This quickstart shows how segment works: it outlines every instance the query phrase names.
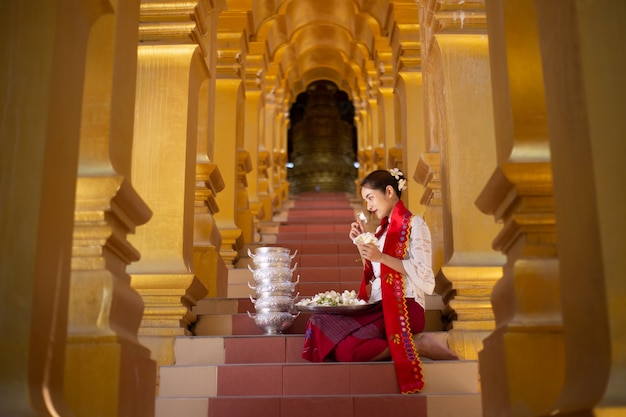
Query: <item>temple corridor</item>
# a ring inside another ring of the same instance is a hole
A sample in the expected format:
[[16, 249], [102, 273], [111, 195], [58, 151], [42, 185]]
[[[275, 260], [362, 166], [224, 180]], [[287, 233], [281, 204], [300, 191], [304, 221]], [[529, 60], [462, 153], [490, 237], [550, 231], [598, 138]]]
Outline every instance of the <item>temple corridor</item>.
[[[296, 407], [303, 408], [313, 395], [340, 396], [337, 415], [368, 415], [347, 392], [389, 395], [382, 403], [402, 413], [415, 406], [415, 415], [467, 417], [459, 409], [486, 416], [626, 416], [626, 220], [626, 120], [623, 113], [626, 94], [626, 2], [619, 0], [55, 0], [39, 1], [2, 0], [0, 12], [0, 417], [71, 416], [179, 417], [186, 414], [165, 390], [202, 387], [201, 414], [210, 413], [210, 385], [178, 382], [165, 374], [180, 372], [180, 360], [197, 361], [188, 344], [200, 343], [201, 360], [188, 365], [204, 377], [230, 371], [231, 381], [244, 384], [238, 394], [225, 388], [233, 396], [292, 389], [287, 376], [304, 365], [292, 359], [304, 315], [287, 335], [262, 338], [247, 315], [248, 249], [288, 243], [287, 239], [336, 234], [336, 242], [302, 247], [303, 293], [320, 290], [332, 282], [349, 286], [357, 271], [343, 251], [354, 247], [339, 243], [346, 233], [329, 225], [352, 217], [359, 202], [358, 184], [371, 170], [399, 168], [409, 181], [401, 200], [413, 213], [423, 216], [431, 231], [436, 293], [430, 315], [440, 318], [442, 328], [434, 330], [470, 369], [465, 380], [444, 364], [430, 364], [443, 382], [432, 392], [401, 400], [389, 390], [389, 367], [322, 367], [338, 385], [325, 391], [315, 382]], [[241, 377], [251, 369], [248, 360], [274, 374], [274, 383], [265, 385]], [[265, 354], [227, 359], [241, 340], [253, 341]], [[276, 396], [253, 410], [285, 410], [288, 402]], [[356, 374], [380, 374], [380, 385], [361, 385]], [[314, 211], [334, 200], [330, 195], [342, 196], [340, 211]], [[272, 349], [284, 352], [285, 360], [272, 356]]]

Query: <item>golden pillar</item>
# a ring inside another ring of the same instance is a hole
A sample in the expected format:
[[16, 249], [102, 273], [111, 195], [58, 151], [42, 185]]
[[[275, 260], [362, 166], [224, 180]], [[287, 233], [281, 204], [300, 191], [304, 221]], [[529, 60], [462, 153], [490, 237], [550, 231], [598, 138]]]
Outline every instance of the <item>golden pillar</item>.
[[360, 104], [355, 110], [358, 110], [357, 139], [357, 156], [359, 163], [358, 176], [356, 180], [356, 195], [357, 199], [361, 200], [360, 190], [358, 186], [360, 182], [371, 170], [372, 164], [371, 133], [370, 129], [372, 118], [371, 108], [369, 105], [369, 100], [363, 99]]
[[[150, 211], [129, 183], [120, 176], [79, 176], [76, 199], [72, 269], [72, 282], [70, 299], [65, 372], [65, 390], [68, 403], [76, 416], [91, 416], [100, 414], [126, 416], [152, 416], [154, 412], [154, 397], [156, 382], [156, 364], [150, 357], [150, 351], [138, 342], [137, 336], [144, 308], [143, 300], [130, 285], [130, 277], [125, 271], [126, 265], [139, 259], [139, 253], [124, 237], [138, 225], [145, 223], [150, 217]], [[81, 141], [81, 155], [84, 149], [85, 141]]]
[[197, 148], [195, 178], [195, 197], [193, 247], [193, 270], [195, 275], [207, 289], [207, 297], [227, 297], [228, 269], [219, 252], [221, 247], [221, 235], [215, 220], [215, 214], [220, 210], [217, 201], [217, 194], [223, 190], [225, 186], [220, 170], [215, 160], [215, 148], [214, 121], [216, 102], [216, 64], [217, 48], [216, 44], [218, 19], [219, 14], [225, 6], [224, 0], [212, 2], [213, 8], [203, 9], [211, 3], [202, 3], [197, 6], [202, 13], [206, 27], [200, 40], [207, 65], [208, 77], [201, 83], [198, 96], [197, 123]]
[[[219, 164], [225, 184], [224, 190], [219, 194], [217, 199], [220, 209], [215, 218], [222, 237], [222, 245], [219, 251], [228, 268], [233, 268], [239, 254], [245, 243], [242, 228], [238, 225], [239, 195], [241, 185], [239, 176], [240, 166], [239, 153], [243, 151], [244, 107], [245, 96], [241, 70], [240, 51], [245, 49], [245, 41], [241, 32], [225, 32], [218, 32], [218, 50], [216, 92], [216, 99], [219, 103], [215, 110], [215, 159]], [[225, 24], [231, 22], [222, 15], [220, 19], [225, 18]]]
[[140, 330], [141, 340], [151, 348], [153, 357], [159, 365], [173, 364], [173, 344], [176, 336], [189, 334], [189, 327], [195, 320], [192, 309], [196, 302], [207, 294], [207, 289], [193, 273], [194, 219], [198, 125], [203, 118], [198, 114], [208, 76], [206, 43], [201, 41], [205, 35], [207, 10], [202, 8], [205, 3], [193, 4], [186, 3], [166, 8], [160, 3], [145, 2], [141, 6], [140, 44], [138, 54], [137, 87], [133, 151], [133, 182], [154, 213], [152, 220], [133, 237], [132, 241], [142, 254], [142, 259], [130, 268], [132, 286], [141, 294], [146, 307]]
[[395, 70], [393, 63], [394, 57], [390, 41], [387, 37], [378, 37], [376, 40], [376, 58], [374, 62], [374, 67], [376, 73], [377, 117], [377, 125], [373, 131], [375, 135], [373, 138], [375, 169], [385, 169], [398, 168], [404, 172], [403, 160], [394, 161], [394, 154], [399, 157], [401, 152], [393, 151], [393, 149], [400, 149], [401, 146], [398, 127], [398, 117], [396, 113], [395, 102], [394, 78]]
[[[477, 210], [474, 202], [492, 172], [496, 162], [494, 140], [488, 46], [485, 30], [485, 13], [478, 4], [460, 5], [454, 10], [438, 1], [426, 1], [421, 4], [424, 41], [425, 73], [428, 111], [428, 130], [431, 134], [428, 150], [433, 151], [421, 159], [423, 164], [436, 163], [422, 169], [422, 173], [435, 172], [441, 183], [441, 210], [435, 209], [441, 217], [441, 229], [435, 232], [443, 237], [443, 246], [435, 251], [443, 255], [443, 263], [436, 271], [438, 285], [448, 309], [445, 313], [451, 320], [448, 342], [451, 348], [463, 359], [477, 359], [483, 340], [494, 328], [494, 320], [490, 302], [492, 288], [502, 274], [503, 257], [491, 249], [491, 242], [497, 231], [497, 226]], [[438, 153], [441, 161], [434, 162], [431, 156]], [[468, 18], [458, 19], [465, 14]], [[449, 28], [456, 28], [451, 34]]]
[[139, 259], [139, 254], [125, 237], [150, 218], [151, 212], [130, 183], [130, 165], [133, 131], [132, 118], [127, 117], [134, 112], [135, 72], [137, 57], [137, 27], [139, 19], [139, 1], [128, 1], [112, 7], [96, 19], [88, 39], [83, 100], [78, 178], [76, 194], [71, 286], [65, 371], [65, 390], [68, 403], [76, 416], [91, 416], [100, 414], [126, 416], [151, 416], [154, 412], [154, 396], [156, 380], [156, 364], [150, 357], [150, 351], [139, 343], [137, 335], [144, 308], [142, 299], [130, 285], [130, 277], [125, 271], [128, 264]]
[[259, 241], [259, 222], [264, 221], [271, 221], [274, 210], [270, 189], [269, 170], [271, 166], [271, 158], [264, 145], [266, 122], [265, 124], [264, 75], [266, 66], [265, 57], [265, 42], [250, 42], [250, 51], [247, 56], [246, 63], [246, 93], [245, 128], [244, 139], [246, 148], [250, 153], [252, 165], [252, 170], [248, 184], [248, 189], [250, 201], [250, 207], [254, 223], [253, 228], [254, 232], [253, 241]]
[[[387, 87], [379, 87], [380, 100], [378, 107], [380, 111], [380, 118], [379, 122], [381, 123], [378, 144], [375, 149], [376, 157], [376, 169], [384, 169], [399, 168], [403, 173], [406, 171], [403, 166], [403, 158], [400, 150], [397, 136], [396, 125], [397, 120], [395, 111], [394, 92], [393, 85]], [[393, 83], [393, 77], [388, 78], [389, 83]], [[400, 151], [394, 151], [395, 148]]]
[[271, 222], [273, 218], [273, 214], [277, 208], [277, 200], [271, 186], [270, 175], [273, 165], [272, 157], [270, 152], [263, 148], [259, 150], [258, 159], [259, 166], [258, 171], [258, 191], [259, 201], [262, 206], [262, 214], [261, 221]]
[[274, 112], [274, 131], [273, 135], [274, 143], [274, 162], [272, 165], [274, 168], [274, 189], [278, 190], [280, 197], [279, 203], [281, 204], [289, 199], [289, 183], [287, 180], [287, 162], [290, 158], [287, 154], [287, 128], [289, 125], [289, 120], [282, 111], [283, 105], [277, 103]]
[[243, 245], [253, 242], [256, 236], [256, 230], [253, 228], [256, 223], [250, 203], [248, 191], [248, 176], [253, 170], [250, 154], [247, 150], [239, 149], [236, 154], [237, 158], [236, 167], [237, 165], [235, 186], [236, 188], [236, 198], [235, 202], [236, 210], [236, 224], [240, 227], [242, 232], [241, 236], [243, 241]]
[[259, 119], [261, 136], [259, 137], [258, 174], [258, 193], [259, 199], [263, 207], [263, 215], [261, 220], [271, 222], [274, 214], [280, 207], [281, 195], [277, 193], [273, 183], [275, 163], [273, 156], [272, 148], [274, 140], [270, 135], [268, 138], [267, 119], [268, 111], [266, 104], [264, 92], [260, 99], [261, 104], [259, 109], [260, 115]]
[[215, 220], [215, 214], [220, 210], [215, 197], [224, 189], [224, 182], [217, 165], [208, 160], [199, 157], [205, 153], [198, 153], [199, 158], [196, 163], [196, 178], [194, 224], [194, 242], [193, 265], [195, 275], [207, 289], [207, 297], [227, 297], [228, 270], [220, 252], [222, 238]]
[[[408, 180], [415, 172], [419, 162], [419, 155], [426, 150], [424, 122], [423, 94], [419, 24], [415, 23], [419, 21], [417, 4], [396, 3], [394, 7], [394, 23], [395, 29], [391, 35], [390, 41], [393, 57], [395, 75], [393, 79], [395, 95], [392, 103], [396, 120], [394, 126], [397, 138], [393, 147], [389, 149], [390, 157], [389, 168], [394, 167], [400, 168]], [[403, 194], [403, 199], [413, 213], [419, 215], [423, 214], [425, 208], [420, 202], [424, 189], [421, 182], [416, 183], [408, 182], [409, 186]]]
[[[280, 153], [281, 140], [280, 133], [280, 126], [276, 117], [276, 110], [277, 106], [275, 94], [270, 88], [270, 82], [275, 80], [275, 75], [270, 75], [264, 70], [261, 116], [262, 124], [262, 135], [259, 139], [260, 148], [261, 152], [264, 157], [260, 163], [265, 164], [267, 171], [264, 178], [260, 178], [260, 182], [259, 186], [263, 188], [261, 197], [265, 205], [271, 205], [271, 211], [265, 213], [264, 220], [271, 221], [274, 213], [280, 210], [284, 201], [288, 199], [288, 188], [286, 193], [282, 183], [281, 173], [286, 171], [285, 165], [287, 161], [285, 153], [285, 158], [281, 158]], [[286, 119], [286, 129], [290, 119]], [[284, 149], [286, 153], [286, 145]]]
[[494, 122], [498, 166], [477, 200], [478, 207], [485, 213], [493, 215], [502, 227], [492, 246], [506, 255], [503, 276], [493, 288], [492, 299], [496, 328], [483, 342], [484, 349], [479, 353], [481, 379], [483, 390], [483, 408], [485, 416], [515, 415], [533, 416], [548, 415], [564, 384], [564, 346], [558, 259], [551, 162], [546, 119], [545, 90], [534, 0], [489, 0], [486, 4], [492, 77]]
[[0, 415], [21, 416], [47, 416], [72, 415], [64, 399], [64, 372], [70, 286], [70, 273], [74, 208], [84, 76], [89, 34], [95, 20], [104, 12], [91, 2], [77, 3], [72, 1], [28, 2], [10, 0], [0, 3], [0, 104], [3, 109], [0, 136], [0, 273], [2, 284], [0, 295], [0, 329], [2, 336], [0, 351]]
[[358, 175], [356, 179], [356, 195], [358, 200], [361, 201], [361, 195], [358, 185], [363, 178], [372, 170], [373, 162], [373, 155], [374, 127], [377, 123], [378, 114], [375, 110], [377, 97], [375, 95], [377, 88], [378, 78], [372, 61], [368, 60], [365, 64], [365, 73], [366, 81], [363, 88], [364, 90], [362, 96], [353, 98], [353, 102], [355, 109], [355, 123], [357, 130], [357, 159], [359, 163]]
[[550, 415], [611, 416], [626, 416], [626, 281], [623, 276], [626, 269], [626, 224], [624, 217], [626, 202], [623, 185], [626, 181], [626, 125], [623, 101], [626, 94], [626, 55], [624, 51], [626, 11], [623, 3], [606, 0], [590, 2], [572, 0], [553, 2], [536, 2], [546, 94], [546, 101], [555, 193], [555, 200], [565, 351], [565, 382], [559, 398]]

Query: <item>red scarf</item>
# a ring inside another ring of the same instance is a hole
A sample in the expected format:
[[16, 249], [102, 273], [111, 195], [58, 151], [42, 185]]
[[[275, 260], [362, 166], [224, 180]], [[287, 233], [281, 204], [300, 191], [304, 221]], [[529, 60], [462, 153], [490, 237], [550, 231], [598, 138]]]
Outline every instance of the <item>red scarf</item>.
[[[424, 383], [421, 362], [415, 347], [409, 323], [405, 297], [404, 278], [402, 274], [381, 263], [381, 284], [383, 311], [385, 326], [389, 348], [395, 367], [397, 378], [401, 393], [406, 394], [419, 392], [424, 388]], [[403, 260], [407, 252], [410, 233], [412, 216], [401, 200], [393, 208], [383, 249], [383, 253]], [[374, 277], [371, 262], [366, 260], [359, 296], [363, 300], [368, 300], [366, 288], [367, 283]], [[378, 234], [385, 230], [382, 223]]]

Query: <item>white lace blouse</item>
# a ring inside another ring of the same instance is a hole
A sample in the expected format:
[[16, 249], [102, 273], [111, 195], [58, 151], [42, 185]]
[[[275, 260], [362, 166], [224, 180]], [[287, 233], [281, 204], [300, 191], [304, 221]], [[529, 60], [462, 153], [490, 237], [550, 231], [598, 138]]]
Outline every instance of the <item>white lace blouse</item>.
[[[432, 268], [432, 246], [430, 230], [421, 216], [413, 216], [411, 223], [411, 231], [409, 239], [409, 245], [405, 259], [403, 261], [403, 265], [407, 273], [404, 278], [405, 290], [405, 298], [414, 298], [425, 310], [425, 294], [432, 294], [435, 286], [435, 280]], [[372, 284], [369, 302], [374, 302], [382, 300], [381, 283], [380, 278], [381, 272], [381, 264], [378, 262], [372, 262], [374, 278], [371, 282]], [[386, 230], [381, 237], [379, 237], [378, 247], [382, 252], [387, 234]]]

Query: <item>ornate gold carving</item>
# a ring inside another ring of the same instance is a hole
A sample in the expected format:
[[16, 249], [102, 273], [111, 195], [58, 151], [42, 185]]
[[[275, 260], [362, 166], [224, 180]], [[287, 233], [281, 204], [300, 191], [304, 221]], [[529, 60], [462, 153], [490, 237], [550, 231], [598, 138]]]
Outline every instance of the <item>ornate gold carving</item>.
[[418, 183], [424, 185], [424, 192], [420, 201], [424, 206], [441, 206], [442, 202], [441, 190], [440, 159], [440, 153], [425, 153], [420, 155], [420, 156], [413, 179]]
[[[142, 398], [149, 398], [154, 391], [156, 383], [156, 364], [150, 357], [150, 351], [138, 343], [137, 334], [144, 310], [141, 298], [130, 285], [130, 276], [124, 271], [128, 264], [139, 259], [139, 253], [126, 239], [127, 234], [134, 232], [136, 226], [146, 223], [151, 218], [151, 212], [129, 183], [118, 176], [106, 177], [78, 177], [77, 184], [74, 234], [72, 254], [72, 268], [68, 323], [68, 334], [65, 370], [65, 393], [75, 412], [86, 412], [97, 408], [116, 415], [122, 400], [119, 393], [121, 389], [130, 391]], [[109, 373], [112, 368], [119, 378], [103, 379], [99, 385], [100, 396], [90, 396], [90, 404], [85, 404], [82, 399], [87, 394], [85, 390], [93, 384], [93, 379]], [[132, 368], [123, 366], [128, 360], [135, 364]], [[132, 382], [138, 378], [142, 382], [138, 385]]]

